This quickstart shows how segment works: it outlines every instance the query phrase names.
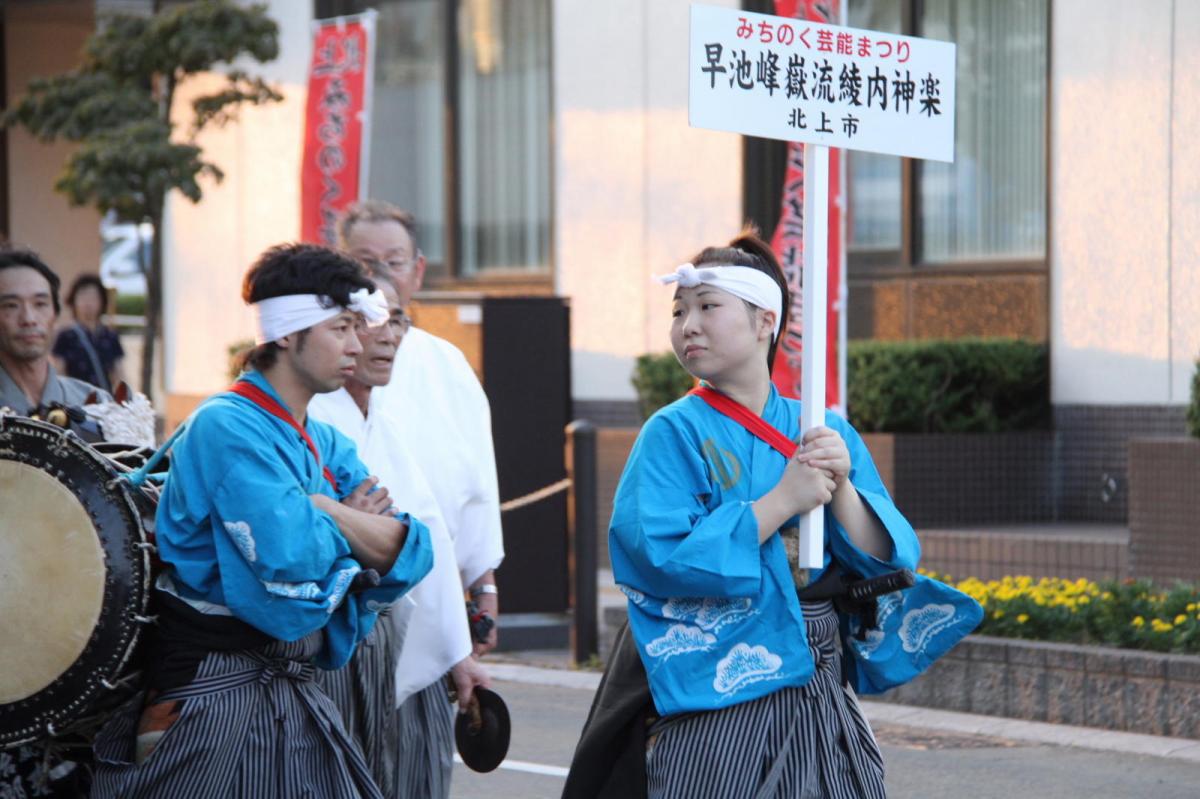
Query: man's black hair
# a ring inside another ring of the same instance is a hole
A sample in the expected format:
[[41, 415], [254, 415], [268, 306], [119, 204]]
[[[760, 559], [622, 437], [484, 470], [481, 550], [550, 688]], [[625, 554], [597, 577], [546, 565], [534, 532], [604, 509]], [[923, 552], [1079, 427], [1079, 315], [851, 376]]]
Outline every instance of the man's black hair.
[[94, 287], [100, 294], [100, 315], [107, 313], [108, 303], [108, 292], [99, 277], [93, 274], [84, 274], [76, 278], [72, 284], [66, 298], [67, 305], [74, 311], [78, 293], [85, 288]]
[[34, 269], [46, 279], [50, 286], [53, 305], [56, 315], [61, 311], [59, 293], [61, 282], [57, 274], [42, 260], [38, 254], [29, 249], [6, 246], [0, 246], [0, 270], [15, 267], [26, 267]]
[[[312, 294], [328, 297], [331, 305], [349, 305], [351, 292], [361, 289], [374, 290], [374, 285], [358, 261], [335, 250], [311, 244], [283, 244], [268, 248], [249, 269], [243, 281], [242, 298], [248, 305], [274, 297], [299, 294]], [[280, 348], [275, 343], [269, 342], [255, 347], [246, 354], [245, 366], [261, 370], [269, 369], [275, 362]], [[297, 346], [302, 348], [305, 331], [301, 331]]]

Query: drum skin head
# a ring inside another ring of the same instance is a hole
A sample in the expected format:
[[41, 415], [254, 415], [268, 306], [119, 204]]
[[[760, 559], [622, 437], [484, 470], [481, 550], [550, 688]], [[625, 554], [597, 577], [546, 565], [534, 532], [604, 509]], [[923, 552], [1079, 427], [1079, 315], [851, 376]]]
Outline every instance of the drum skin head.
[[67, 431], [41, 421], [0, 414], [0, 609], [0, 750], [62, 734], [78, 723], [127, 698], [131, 691], [119, 682], [128, 675], [148, 609], [151, 568], [146, 532], [148, 518], [152, 523], [153, 505], [137, 490], [119, 476], [115, 463]]
[[51, 475], [34, 467], [12, 461], [0, 461], [0, 508], [4, 508], [3, 518], [4, 532], [0, 537], [0, 637], [0, 648], [0, 704], [28, 698], [56, 681], [82, 654], [99, 619], [104, 597], [105, 557], [88, 512], [70, 490]]

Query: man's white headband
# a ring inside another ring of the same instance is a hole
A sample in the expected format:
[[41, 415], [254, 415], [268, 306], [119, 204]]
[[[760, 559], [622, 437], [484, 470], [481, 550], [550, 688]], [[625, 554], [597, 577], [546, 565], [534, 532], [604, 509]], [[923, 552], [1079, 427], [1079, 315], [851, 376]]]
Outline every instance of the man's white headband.
[[783, 295], [779, 286], [772, 277], [761, 271], [750, 267], [731, 265], [721, 265], [698, 268], [689, 262], [677, 267], [674, 273], [658, 277], [658, 281], [663, 284], [677, 283], [682, 287], [693, 287], [704, 284], [723, 290], [758, 307], [775, 313], [773, 340], [778, 337], [782, 322]]
[[369, 326], [376, 326], [388, 320], [388, 309], [386, 297], [379, 289], [369, 291], [365, 288], [349, 293], [349, 305], [344, 307], [324, 296], [312, 294], [286, 295], [268, 298], [250, 305], [255, 314], [256, 326], [256, 345], [274, 341], [332, 318], [348, 310], [362, 315]]

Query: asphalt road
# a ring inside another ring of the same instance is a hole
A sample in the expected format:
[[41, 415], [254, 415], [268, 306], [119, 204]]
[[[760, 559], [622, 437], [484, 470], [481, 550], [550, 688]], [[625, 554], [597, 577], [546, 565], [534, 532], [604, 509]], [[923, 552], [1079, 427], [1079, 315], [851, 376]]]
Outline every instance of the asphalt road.
[[[875, 728], [884, 754], [890, 799], [1018, 799], [1023, 796], [1040, 799], [1200, 799], [1200, 763], [1048, 745], [1034, 745], [998, 738], [933, 731], [882, 723]], [[456, 764], [451, 796], [457, 799], [540, 799], [560, 796], [563, 778], [591, 700], [591, 691], [498, 681], [495, 686], [509, 704], [513, 720], [513, 739], [506, 764], [491, 774], [477, 774]]]

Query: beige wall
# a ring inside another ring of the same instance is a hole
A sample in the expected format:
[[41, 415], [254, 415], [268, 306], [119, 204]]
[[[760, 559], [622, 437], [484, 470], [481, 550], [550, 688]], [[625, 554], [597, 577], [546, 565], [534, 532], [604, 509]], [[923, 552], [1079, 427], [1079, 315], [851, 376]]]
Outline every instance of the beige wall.
[[[165, 288], [166, 388], [173, 394], [206, 395], [226, 386], [229, 345], [253, 337], [252, 319], [240, 298], [242, 276], [250, 264], [267, 246], [299, 238], [299, 177], [312, 3], [271, 0], [268, 13], [280, 24], [280, 58], [266, 65], [250, 62], [240, 66], [273, 82], [286, 101], [264, 107], [243, 109], [240, 122], [204, 132], [199, 140], [208, 158], [226, 173], [220, 185], [206, 180], [202, 202], [196, 205], [176, 193], [169, 200], [165, 225]], [[181, 120], [191, 98], [220, 86], [224, 80], [213, 74], [182, 85], [176, 100], [176, 112]]]
[[1187, 400], [1196, 359], [1200, 358], [1200, 76], [1200, 3], [1190, 0], [1175, 0], [1174, 37], [1173, 43], [1174, 59], [1171, 142], [1171, 339], [1170, 402], [1183, 402]]
[[[20, 128], [7, 131], [9, 230], [5, 231], [10, 241], [36, 249], [59, 274], [66, 287], [78, 273], [99, 271], [100, 255], [99, 214], [91, 208], [71, 208], [64, 197], [52, 188], [74, 146], [66, 143], [43, 144]], [[37, 3], [7, 3], [3, 9], [4, 19], [6, 91], [10, 104], [22, 97], [30, 78], [52, 76], [76, 67], [84, 40], [95, 29], [92, 0], [49, 0]]]
[[[585, 398], [633, 398], [629, 380], [636, 355], [668, 349], [669, 299], [649, 282], [651, 275], [668, 271], [704, 244], [728, 240], [741, 222], [741, 142], [739, 136], [690, 129], [687, 120], [687, 39], [689, 3], [685, 0], [615, 0], [593, 3], [554, 0], [553, 54], [555, 270], [557, 292], [571, 299], [575, 396]], [[228, 344], [252, 336], [250, 318], [238, 299], [243, 270], [265, 246], [298, 236], [299, 179], [304, 92], [309, 51], [307, 5], [274, 0], [270, 10], [281, 25], [281, 60], [266, 69], [288, 96], [286, 104], [246, 112], [242, 123], [204, 135], [202, 145], [228, 176], [221, 186], [208, 185], [200, 206], [173, 197], [166, 225], [167, 389], [174, 394], [206, 394], [224, 385]], [[662, 33], [651, 47], [650, 26]], [[619, 65], [615, 70], [596, 69], [604, 63]]]
[[1057, 403], [1120, 404], [1186, 402], [1192, 360], [1200, 353], [1200, 174], [1200, 82], [1195, 79], [1200, 62], [1191, 44], [1200, 40], [1200, 4], [1183, 0], [1133, 4], [1117, 0], [1058, 0], [1053, 3], [1051, 157], [1051, 323], [1053, 400]]
[[668, 350], [669, 292], [651, 283], [652, 275], [668, 272], [705, 244], [728, 241], [741, 225], [741, 136], [693, 129], [688, 126], [687, 56], [690, 3], [685, 0], [607, 0], [601, 4], [554, 0], [553, 102], [555, 127], [554, 180], [555, 250], [557, 290], [570, 299], [572, 311], [573, 394], [580, 399], [632, 399], [635, 395], [629, 382], [636, 355]]

